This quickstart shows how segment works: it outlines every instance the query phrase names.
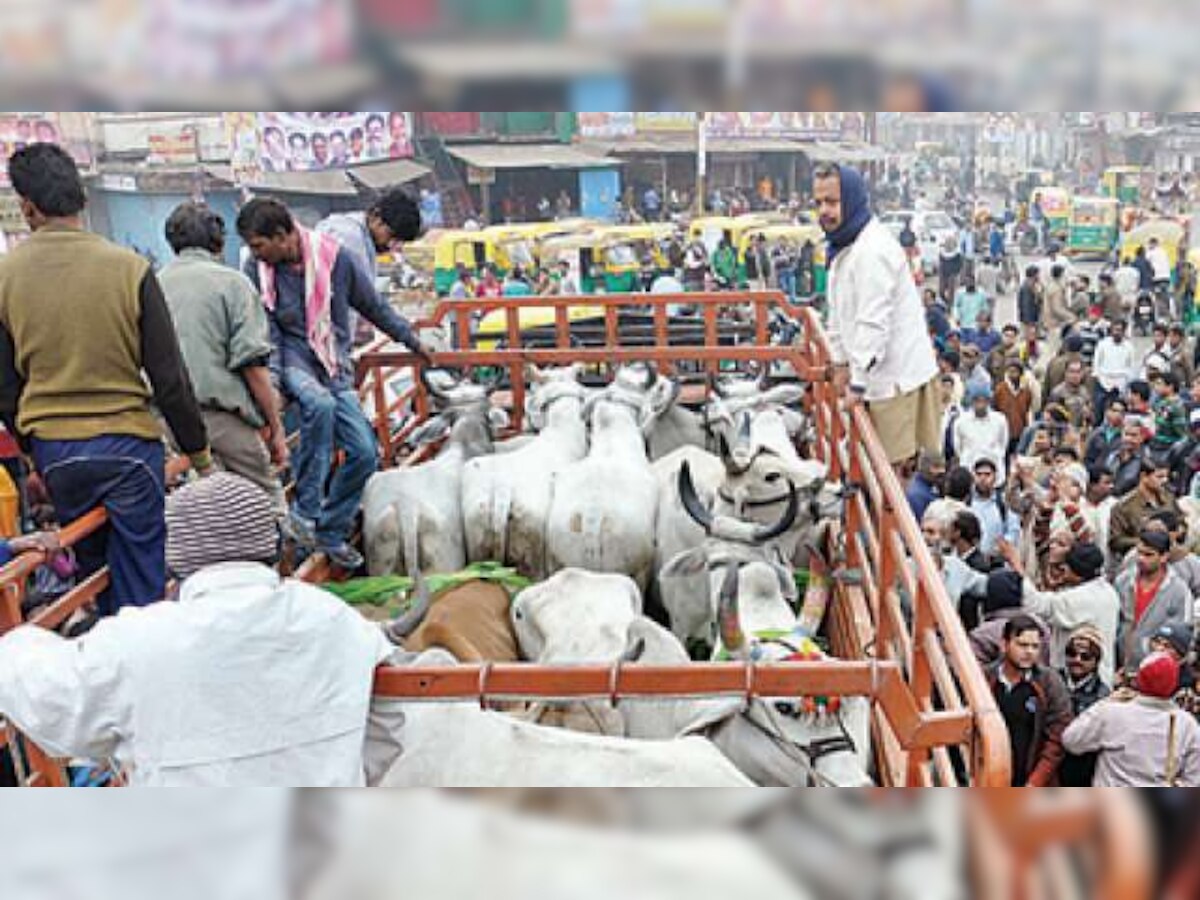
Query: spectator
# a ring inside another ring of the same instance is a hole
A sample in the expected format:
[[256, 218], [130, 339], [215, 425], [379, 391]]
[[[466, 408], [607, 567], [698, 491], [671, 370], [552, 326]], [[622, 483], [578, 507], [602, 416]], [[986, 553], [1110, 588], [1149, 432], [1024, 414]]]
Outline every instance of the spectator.
[[1172, 308], [1173, 297], [1170, 292], [1173, 268], [1169, 255], [1156, 237], [1151, 237], [1147, 245], [1146, 258], [1151, 270], [1153, 282], [1153, 287], [1159, 307], [1158, 314], [1164, 319], [1175, 319], [1175, 312]]
[[[165, 235], [177, 258], [161, 270], [160, 279], [183, 355], [201, 408], [214, 459], [222, 468], [245, 477], [267, 493], [281, 515], [287, 509], [280, 480], [271, 466], [285, 467], [288, 460], [287, 436], [281, 420], [268, 365], [272, 349], [266, 312], [256, 291], [247, 277], [219, 261], [225, 245], [225, 224], [219, 215], [204, 205], [188, 202], [176, 208], [166, 222]], [[267, 444], [259, 435], [266, 428]]]
[[1178, 396], [1179, 384], [1177, 377], [1170, 371], [1156, 373], [1151, 379], [1151, 385], [1155, 395], [1153, 404], [1154, 422], [1154, 436], [1150, 443], [1151, 450], [1158, 452], [1166, 452], [1179, 443], [1187, 439], [1189, 432], [1188, 414], [1183, 400]]
[[1086, 367], [1091, 368], [1094, 362], [1096, 350], [1100, 342], [1108, 333], [1108, 325], [1101, 316], [1101, 311], [1099, 307], [1093, 305], [1088, 307], [1086, 319], [1077, 325], [1074, 332], [1079, 338], [1082, 344], [1080, 355]]
[[723, 236], [711, 259], [711, 267], [717, 290], [734, 290], [737, 286], [737, 262], [736, 253], [728, 236]]
[[973, 388], [985, 389], [990, 390], [992, 386], [991, 377], [982, 363], [982, 357], [979, 347], [969, 343], [963, 343], [961, 351], [961, 372], [965, 389], [969, 394]]
[[999, 541], [1003, 539], [1014, 543], [1019, 539], [1020, 522], [1017, 516], [1009, 509], [997, 484], [999, 469], [995, 460], [988, 457], [980, 457], [973, 466], [974, 480], [969, 509], [978, 517], [981, 529], [981, 549], [984, 554], [991, 556], [997, 552]]
[[764, 235], [759, 234], [754, 237], [745, 257], [745, 270], [750, 289], [760, 291], [765, 290], [769, 284], [772, 271], [770, 257]]
[[[1104, 576], [1104, 557], [1099, 548], [1091, 542], [1077, 542], [1069, 549], [1065, 560], [1068, 571], [1065, 587], [1056, 591], [1040, 591], [1030, 579], [1025, 578], [1023, 584], [1023, 604], [1025, 609], [1049, 625], [1051, 630], [1050, 664], [1061, 669], [1066, 661], [1066, 650], [1071, 636], [1079, 627], [1088, 626], [1097, 629], [1106, 647], [1115, 648], [1117, 639], [1119, 599], [1114, 589]], [[1003, 544], [1000, 549], [1006, 561], [1015, 571], [1024, 574], [1019, 555], [1011, 544]], [[1108, 684], [1113, 684], [1114, 665], [1111, 651], [1100, 667], [1101, 679]]]
[[1099, 276], [1100, 292], [1098, 302], [1103, 318], [1110, 323], [1118, 321], [1125, 322], [1128, 312], [1128, 307], [1125, 299], [1117, 288], [1112, 275], [1108, 273], [1104, 273]]
[[994, 385], [998, 383], [1004, 376], [1008, 362], [1013, 359], [1021, 360], [1021, 351], [1019, 345], [1019, 328], [1014, 324], [1010, 323], [1003, 326], [1000, 333], [1000, 343], [993, 348], [986, 356], [986, 367], [993, 380]]
[[1156, 372], [1164, 372], [1170, 369], [1171, 363], [1167, 346], [1168, 330], [1165, 323], [1156, 323], [1152, 329], [1152, 346], [1144, 355], [1140, 374], [1143, 379], [1149, 380], [1151, 375]]
[[1077, 358], [1069, 361], [1065, 368], [1063, 381], [1050, 391], [1047, 398], [1048, 403], [1060, 405], [1067, 411], [1070, 424], [1076, 428], [1083, 429], [1090, 427], [1093, 420], [1092, 413], [1093, 392], [1085, 382], [1085, 369], [1081, 359]]
[[[254, 256], [245, 272], [261, 293], [269, 315], [274, 352], [271, 359], [272, 381], [298, 403], [301, 416], [301, 440], [295, 456], [296, 494], [294, 510], [285, 521], [286, 535], [301, 547], [324, 552], [334, 566], [352, 573], [362, 565], [362, 557], [348, 542], [365, 484], [378, 465], [375, 434], [362, 409], [353, 386], [349, 313], [353, 308], [428, 364], [430, 358], [407, 322], [379, 297], [356, 258], [330, 237], [299, 228], [285, 205], [276, 200], [253, 199], [241, 209], [237, 229]], [[345, 451], [345, 460], [330, 480], [334, 450]], [[412, 239], [413, 233], [397, 236], [398, 240]]]
[[1114, 558], [1119, 559], [1136, 545], [1146, 523], [1152, 514], [1161, 510], [1169, 510], [1178, 515], [1179, 509], [1174, 498], [1168, 490], [1169, 470], [1165, 463], [1144, 452], [1140, 469], [1137, 489], [1115, 507], [1111, 519], [1109, 545]]
[[1037, 658], [1040, 665], [1049, 666], [1050, 629], [1046, 624], [1022, 609], [1022, 580], [1019, 574], [1007, 568], [1002, 568], [987, 575], [983, 604], [983, 619], [969, 631], [969, 640], [974, 654], [980, 665], [986, 668], [1000, 661], [1004, 653], [1004, 632], [1008, 622], [1015, 618], [1032, 619], [1037, 626], [1042, 640]]
[[1084, 462], [1089, 467], [1105, 463], [1120, 449], [1124, 424], [1125, 404], [1120, 399], [1110, 403], [1103, 419], [1091, 432], [1085, 446]]
[[997, 484], [1003, 486], [1005, 472], [1000, 468], [1007, 452], [1009, 439], [1007, 420], [1003, 414], [991, 408], [992, 395], [990, 388], [974, 386], [968, 393], [969, 410], [958, 418], [954, 426], [953, 443], [960, 464], [973, 471], [977, 461], [984, 458], [990, 459], [997, 468]]
[[1179, 684], [1180, 664], [1164, 652], [1147, 655], [1139, 665], [1133, 694], [1110, 698], [1089, 708], [1064, 731], [1063, 744], [1068, 751], [1077, 754], [1096, 752], [1098, 756], [1093, 787], [1200, 787], [1200, 727], [1194, 718], [1181, 712], [1171, 700]]
[[940, 295], [950, 304], [955, 298], [958, 284], [964, 268], [964, 260], [959, 241], [952, 237], [947, 237], [940, 252], [938, 261], [939, 289]]
[[1143, 461], [1145, 454], [1143, 447], [1144, 443], [1144, 431], [1138, 423], [1127, 420], [1123, 427], [1120, 446], [1106, 461], [1106, 465], [1113, 473], [1114, 480], [1113, 493], [1119, 498], [1123, 498], [1138, 487], [1140, 480]]
[[1070, 699], [1061, 677], [1055, 670], [1037, 664], [1043, 649], [1042, 633], [1037, 622], [1027, 615], [1019, 615], [1005, 623], [1003, 634], [1003, 658], [985, 669], [990, 685], [1008, 728], [1012, 753], [1012, 786], [1049, 786], [1056, 783], [1058, 767], [1064, 755], [1062, 735], [1071, 717]]
[[929, 504], [940, 497], [946, 476], [946, 465], [944, 456], [938, 450], [922, 450], [918, 457], [917, 471], [909, 483], [906, 494], [915, 519], [920, 522]]
[[1032, 387], [1026, 378], [1024, 367], [1019, 358], [1010, 358], [1007, 363], [1004, 377], [996, 387], [994, 404], [997, 411], [1004, 415], [1008, 426], [1009, 438], [1006, 459], [1014, 453], [1020, 437], [1029, 425], [1034, 402], [1034, 395]]
[[1140, 535], [1136, 570], [1123, 572], [1117, 579], [1116, 588], [1121, 600], [1120, 621], [1117, 649], [1118, 663], [1126, 673], [1133, 672], [1150, 650], [1150, 639], [1163, 625], [1175, 623], [1192, 626], [1194, 618], [1194, 600], [1186, 585], [1169, 567], [1170, 539], [1166, 533], [1147, 530]]
[[1043, 324], [1048, 334], [1057, 334], [1065, 326], [1069, 326], [1077, 320], [1071, 311], [1064, 267], [1060, 265], [1053, 265], [1050, 270], [1050, 277], [1044, 291]]
[[1172, 323], [1168, 330], [1166, 350], [1166, 356], [1171, 366], [1171, 372], [1178, 378], [1181, 388], [1192, 385], [1195, 375], [1195, 370], [1192, 351], [1188, 344], [1184, 326], [1179, 323]]
[[1104, 554], [1107, 567], [1111, 562], [1109, 550], [1109, 537], [1111, 512], [1118, 501], [1112, 496], [1113, 480], [1112, 472], [1101, 464], [1088, 468], [1088, 487], [1082, 504], [1082, 508], [1089, 521], [1094, 524], [1094, 541]]
[[1024, 330], [1025, 352], [1030, 361], [1036, 358], [1038, 333], [1042, 315], [1042, 303], [1039, 268], [1035, 265], [1030, 265], [1025, 272], [1025, 278], [1018, 291], [1017, 302], [1019, 320]]
[[992, 328], [993, 321], [991, 311], [983, 310], [978, 314], [975, 327], [962, 330], [962, 341], [978, 348], [983, 355], [989, 355], [1002, 341], [1001, 335]]
[[[1061, 673], [1071, 698], [1073, 716], [1077, 718], [1093, 706], [1111, 694], [1112, 686], [1101, 679], [1098, 666], [1107, 654], [1111, 658], [1112, 644], [1106, 644], [1099, 630], [1089, 625], [1084, 625], [1074, 631], [1069, 637], [1065, 651], [1065, 663]], [[1079, 754], [1067, 752], [1059, 769], [1059, 784], [1064, 787], [1090, 787], [1093, 781], [1098, 753], [1094, 752]]]
[[1138, 282], [1137, 289], [1139, 293], [1153, 291], [1155, 277], [1154, 268], [1147, 256], [1145, 246], [1139, 246], [1136, 251], [1132, 266], [1138, 275]]
[[164, 416], [178, 444], [202, 475], [213, 469], [205, 428], [158, 279], [145, 259], [84, 230], [85, 190], [74, 160], [58, 145], [38, 142], [14, 153], [8, 163], [8, 174], [33, 235], [0, 261], [0, 416], [9, 432], [24, 443], [49, 491], [60, 522], [69, 523], [98, 506], [106, 508], [109, 524], [75, 547], [82, 580], [108, 565], [111, 583], [97, 601], [100, 615], [112, 615], [124, 606], [150, 604], [162, 598], [165, 590], [165, 463], [161, 429], [150, 408], [152, 400]]
[[[967, 275], [963, 280], [963, 285], [954, 296], [953, 310], [955, 322], [960, 330], [974, 330], [979, 327], [978, 320], [980, 316], [986, 314], [990, 320], [991, 310], [991, 302], [987, 295], [978, 288], [974, 275]], [[983, 348], [985, 353], [989, 348]]]
[[1096, 385], [1096, 397], [1094, 405], [1094, 416], [1101, 417], [1109, 401], [1119, 398], [1134, 377], [1134, 352], [1132, 344], [1125, 339], [1125, 326], [1123, 321], [1112, 321], [1108, 338], [1102, 339], [1097, 347], [1093, 369]]
[[1082, 363], [1082, 355], [1083, 341], [1077, 334], [1068, 334], [1063, 343], [1062, 348], [1058, 354], [1052, 358], [1047, 366], [1045, 377], [1043, 381], [1043, 396], [1049, 398], [1053, 392], [1065, 379], [1067, 367], [1072, 363]]

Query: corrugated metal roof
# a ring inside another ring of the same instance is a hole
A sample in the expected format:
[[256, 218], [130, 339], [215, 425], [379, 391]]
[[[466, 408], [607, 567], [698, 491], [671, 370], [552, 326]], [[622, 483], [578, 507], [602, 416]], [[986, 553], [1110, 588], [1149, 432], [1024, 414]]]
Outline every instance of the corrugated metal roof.
[[555, 169], [597, 168], [621, 165], [620, 161], [567, 144], [509, 144], [487, 143], [447, 146], [448, 152], [469, 165], [482, 169], [547, 168]]
[[342, 169], [332, 169], [306, 172], [260, 173], [248, 186], [252, 189], [261, 189], [288, 193], [329, 196], [357, 196], [357, 191]]
[[355, 166], [349, 169], [350, 176], [372, 190], [382, 190], [390, 186], [415, 181], [429, 174], [431, 170], [428, 166], [411, 159], [398, 159], [384, 162]]

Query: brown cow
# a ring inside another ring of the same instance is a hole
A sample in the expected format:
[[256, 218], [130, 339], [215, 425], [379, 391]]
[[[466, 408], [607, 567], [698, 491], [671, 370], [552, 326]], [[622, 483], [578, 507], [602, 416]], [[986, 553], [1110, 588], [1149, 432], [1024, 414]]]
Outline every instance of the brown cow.
[[519, 660], [518, 644], [510, 621], [510, 597], [503, 585], [481, 580], [474, 580], [455, 587], [448, 588], [431, 598], [420, 580], [417, 589], [418, 598], [412, 610], [388, 627], [389, 637], [409, 651], [419, 653], [438, 646], [448, 651], [461, 663], [498, 662], [515, 662]]

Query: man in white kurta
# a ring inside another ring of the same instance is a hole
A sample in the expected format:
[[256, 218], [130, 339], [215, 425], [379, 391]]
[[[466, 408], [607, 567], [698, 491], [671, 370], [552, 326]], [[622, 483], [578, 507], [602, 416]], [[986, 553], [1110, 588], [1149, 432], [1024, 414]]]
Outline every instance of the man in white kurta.
[[52, 756], [117, 761], [137, 786], [357, 786], [365, 784], [364, 756], [374, 669], [395, 650], [376, 627], [332, 595], [254, 563], [227, 563], [202, 570], [183, 584], [179, 601], [125, 610], [74, 641], [34, 626], [21, 626], [0, 638], [0, 713]]
[[870, 213], [869, 197], [861, 175], [850, 166], [818, 166], [814, 176], [814, 196], [818, 205], [821, 225], [829, 239], [829, 338], [834, 362], [848, 366], [848, 400], [852, 406], [866, 401], [871, 420], [890, 461], [899, 464], [915, 456], [920, 449], [941, 450], [941, 412], [936, 389], [937, 363], [926, 325], [924, 309], [903, 249], [895, 236]]

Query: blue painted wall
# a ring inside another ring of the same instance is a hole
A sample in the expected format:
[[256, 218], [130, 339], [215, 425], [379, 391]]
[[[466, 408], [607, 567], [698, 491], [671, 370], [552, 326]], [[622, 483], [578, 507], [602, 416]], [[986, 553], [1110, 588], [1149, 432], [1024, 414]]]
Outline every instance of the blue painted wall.
[[621, 175], [617, 168], [612, 169], [589, 169], [580, 171], [579, 178], [580, 207], [582, 216], [607, 221], [616, 220], [617, 207], [621, 194]]
[[[175, 207], [193, 198], [186, 194], [153, 194], [110, 191], [93, 188], [89, 192], [89, 221], [92, 229], [117, 243], [134, 249], [153, 259], [157, 267], [163, 266], [174, 257], [164, 235], [165, 222]], [[241, 245], [235, 226], [239, 196], [236, 191], [209, 193], [205, 198], [206, 202], [224, 218], [227, 230], [225, 257], [227, 263], [236, 266]]]

